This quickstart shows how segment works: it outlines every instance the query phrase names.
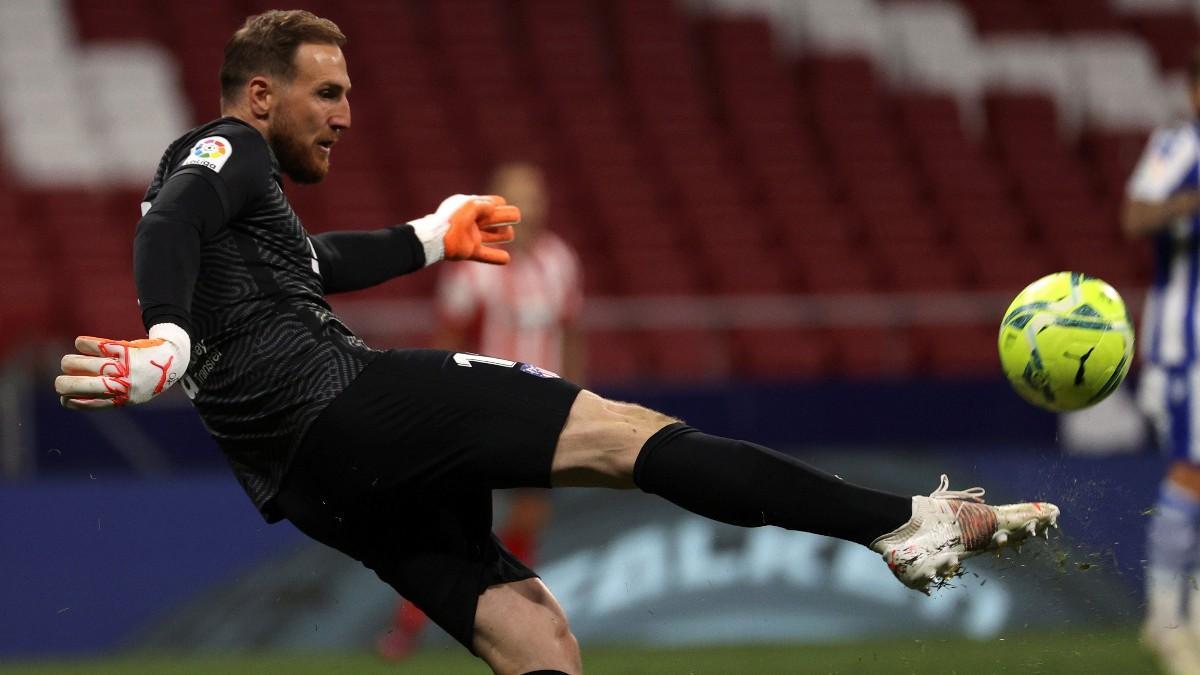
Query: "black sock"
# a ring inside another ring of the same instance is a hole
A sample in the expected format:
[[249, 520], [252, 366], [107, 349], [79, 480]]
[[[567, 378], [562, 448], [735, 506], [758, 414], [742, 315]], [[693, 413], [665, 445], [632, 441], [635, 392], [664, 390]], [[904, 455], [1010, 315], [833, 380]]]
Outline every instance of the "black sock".
[[831, 536], [865, 545], [903, 525], [911, 517], [912, 499], [853, 485], [779, 452], [751, 443], [712, 436], [680, 423], [665, 427], [646, 441], [635, 463], [634, 482], [645, 492], [659, 495], [694, 513], [722, 522], [747, 527], [767, 525]]

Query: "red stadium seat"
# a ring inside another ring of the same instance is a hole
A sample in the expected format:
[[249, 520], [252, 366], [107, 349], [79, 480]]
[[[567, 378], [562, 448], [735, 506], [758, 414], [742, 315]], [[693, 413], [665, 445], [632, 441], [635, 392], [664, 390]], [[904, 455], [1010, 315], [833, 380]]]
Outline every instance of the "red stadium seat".
[[737, 248], [729, 247], [722, 250], [713, 250], [708, 253], [707, 262], [712, 288], [716, 293], [730, 295], [761, 294], [781, 294], [791, 291], [788, 277], [777, 258], [764, 249], [741, 247]]
[[1140, 11], [1129, 16], [1129, 22], [1154, 51], [1163, 72], [1184, 72], [1195, 52], [1195, 45], [1200, 42], [1200, 27], [1192, 10], [1181, 7], [1175, 10]]
[[648, 364], [651, 374], [655, 379], [678, 382], [697, 382], [715, 380], [728, 376], [730, 372], [730, 354], [725, 336], [714, 331], [691, 329], [666, 329], [648, 332], [643, 335], [643, 342], [647, 348]]
[[999, 365], [996, 328], [991, 326], [957, 325], [934, 326], [914, 329], [914, 337], [924, 352], [928, 372], [941, 377], [997, 378], [1002, 377]]
[[588, 386], [602, 385], [613, 382], [627, 382], [651, 378], [642, 344], [635, 334], [627, 331], [606, 331], [590, 331], [587, 335], [587, 363], [585, 379]]
[[984, 289], [1016, 293], [1034, 280], [1046, 275], [1060, 270], [1060, 264], [1054, 256], [1053, 252], [1041, 247], [1026, 247], [1007, 249], [993, 247], [989, 249], [976, 252], [971, 256], [971, 270], [979, 286]]
[[1118, 33], [1124, 31], [1124, 26], [1108, 2], [1098, 2], [1094, 0], [1044, 0], [1043, 6], [1053, 25], [1063, 32], [1071, 33], [1075, 32], [1088, 33], [1103, 32]]
[[693, 260], [681, 256], [671, 257], [667, 255], [668, 249], [656, 251], [643, 251], [635, 248], [626, 249], [613, 260], [613, 266], [624, 292], [631, 295], [691, 295], [701, 292], [704, 286], [701, 274]]
[[832, 375], [835, 369], [833, 347], [829, 339], [819, 331], [796, 328], [757, 328], [732, 331], [731, 338], [735, 376], [766, 380], [815, 379]]
[[992, 0], [963, 0], [962, 4], [970, 11], [977, 31], [982, 34], [1009, 33], [1048, 33], [1052, 25], [1048, 18], [1043, 15], [1041, 6], [1036, 1], [1032, 2], [1025, 0], [1006, 0], [999, 2]]
[[917, 372], [918, 364], [910, 336], [906, 330], [900, 328], [863, 326], [859, 327], [834, 327], [829, 330], [840, 375], [851, 378], [876, 377], [906, 377]]
[[813, 246], [801, 251], [796, 251], [795, 270], [801, 288], [812, 293], [867, 293], [877, 289], [878, 272], [869, 259], [859, 252], [849, 251], [836, 246], [830, 247], [821, 247]]
[[967, 287], [969, 276], [956, 251], [936, 244], [913, 244], [901, 245], [893, 244], [876, 247], [875, 256], [879, 260], [887, 288], [895, 291], [918, 292], [954, 292]]

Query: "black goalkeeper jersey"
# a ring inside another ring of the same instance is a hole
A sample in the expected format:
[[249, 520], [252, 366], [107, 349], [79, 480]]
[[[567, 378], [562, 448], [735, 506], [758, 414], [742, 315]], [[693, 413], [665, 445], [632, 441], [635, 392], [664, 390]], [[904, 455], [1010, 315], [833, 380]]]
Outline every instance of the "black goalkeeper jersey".
[[[203, 178], [212, 189], [211, 199], [220, 201], [221, 225], [201, 231], [199, 265], [189, 311], [192, 356], [182, 385], [254, 503], [271, 520], [275, 519], [266, 507], [278, 490], [297, 446], [313, 420], [379, 353], [369, 348], [333, 315], [326, 301], [316, 249], [283, 192], [279, 164], [262, 134], [236, 118], [223, 118], [191, 130], [168, 146], [146, 194], [142, 212], [154, 212], [156, 199], [170, 177], [189, 173]], [[139, 299], [144, 311], [156, 301], [139, 281]], [[180, 207], [163, 203], [163, 210]]]

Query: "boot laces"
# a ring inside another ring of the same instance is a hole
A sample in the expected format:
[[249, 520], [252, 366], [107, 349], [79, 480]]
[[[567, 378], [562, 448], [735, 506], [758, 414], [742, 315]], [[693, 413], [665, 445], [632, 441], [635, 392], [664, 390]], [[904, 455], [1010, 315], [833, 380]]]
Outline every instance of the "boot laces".
[[947, 474], [941, 474], [939, 486], [929, 496], [934, 499], [971, 501], [977, 503], [984, 503], [985, 490], [981, 487], [974, 487], [963, 490], [949, 490], [949, 480]]

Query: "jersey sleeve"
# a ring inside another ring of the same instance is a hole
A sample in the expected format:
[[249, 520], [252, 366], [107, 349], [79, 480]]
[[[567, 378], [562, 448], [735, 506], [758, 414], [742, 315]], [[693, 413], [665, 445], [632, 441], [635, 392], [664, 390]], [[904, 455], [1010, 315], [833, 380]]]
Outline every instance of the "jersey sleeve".
[[198, 276], [203, 242], [219, 233], [227, 223], [259, 199], [272, 182], [271, 160], [265, 140], [252, 128], [229, 124], [215, 127], [210, 134], [195, 142], [176, 163], [159, 189], [143, 207], [143, 216], [136, 228], [133, 249], [135, 282], [144, 325], [148, 328], [165, 321], [175, 323], [191, 334], [190, 318], [191, 299]]
[[138, 222], [135, 232], [133, 251], [134, 275], [144, 326], [148, 329], [157, 323], [168, 322], [175, 323], [191, 334], [190, 308], [192, 294], [198, 277], [203, 239], [224, 225], [224, 216], [212, 185], [194, 174], [184, 173], [170, 177]]
[[198, 140], [188, 149], [168, 178], [168, 182], [176, 176], [187, 174], [199, 176], [212, 186], [221, 205], [225, 222], [235, 219], [246, 207], [254, 205], [271, 188], [274, 181], [270, 154], [266, 141], [258, 131], [242, 125], [226, 124], [212, 129], [210, 134]]
[[1152, 202], [1163, 201], [1181, 188], [1197, 166], [1198, 157], [1197, 136], [1187, 127], [1172, 127], [1158, 129], [1152, 135], [1128, 183], [1126, 191], [1128, 199]]

